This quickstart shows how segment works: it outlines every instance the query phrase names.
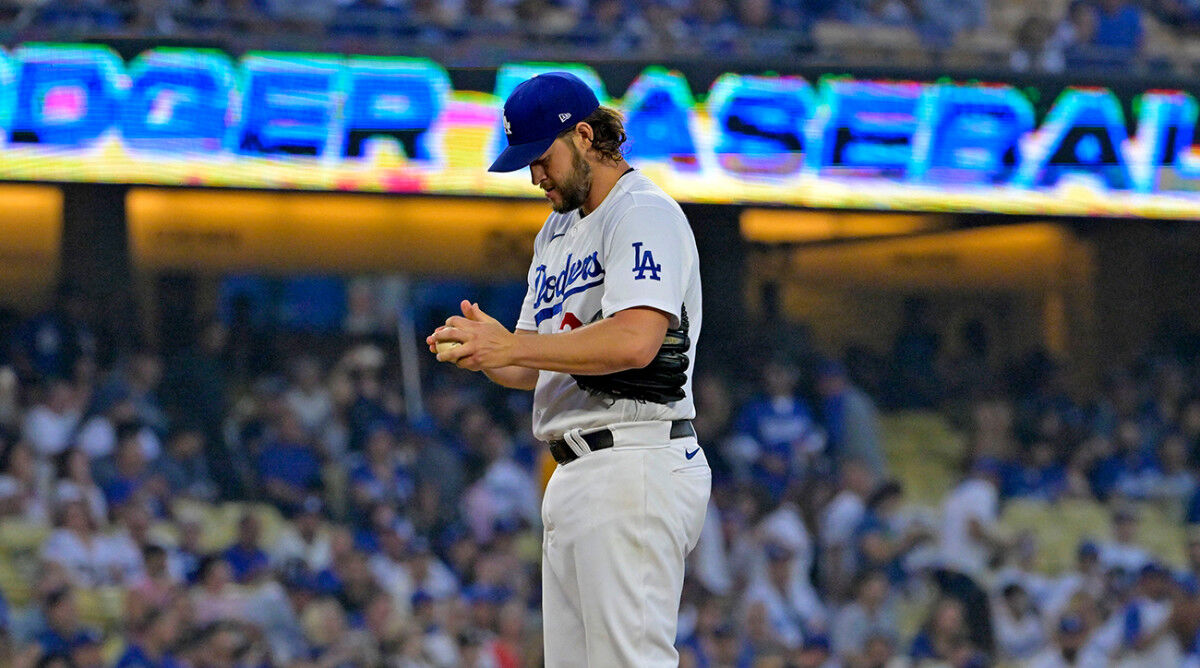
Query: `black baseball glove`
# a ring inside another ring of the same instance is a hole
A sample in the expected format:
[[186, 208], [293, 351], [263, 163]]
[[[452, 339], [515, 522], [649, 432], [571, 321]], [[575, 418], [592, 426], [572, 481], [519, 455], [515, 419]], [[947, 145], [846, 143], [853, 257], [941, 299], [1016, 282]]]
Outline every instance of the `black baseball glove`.
[[666, 404], [681, 400], [685, 397], [684, 387], [689, 361], [687, 354], [690, 345], [686, 308], [682, 308], [679, 328], [667, 330], [664, 341], [655, 357], [647, 366], [603, 375], [572, 375], [579, 387], [592, 395], [615, 399], [633, 399], [639, 401]]

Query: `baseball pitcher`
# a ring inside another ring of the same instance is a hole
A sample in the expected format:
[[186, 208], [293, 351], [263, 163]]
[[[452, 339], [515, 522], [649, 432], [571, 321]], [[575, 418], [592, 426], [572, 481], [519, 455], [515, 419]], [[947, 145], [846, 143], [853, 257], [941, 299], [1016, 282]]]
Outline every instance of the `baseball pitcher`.
[[514, 332], [469, 302], [426, 340], [438, 360], [483, 373], [501, 386], [534, 391], [534, 435], [547, 442], [558, 465], [546, 489], [542, 509], [544, 529], [542, 570], [546, 666], [637, 667], [677, 666], [674, 644], [685, 559], [699, 537], [710, 492], [711, 473], [690, 421], [696, 415], [691, 392], [693, 350], [703, 321], [697, 247], [683, 211], [667, 194], [625, 161], [621, 148], [626, 137], [619, 114], [600, 105], [594, 93], [577, 77], [562, 72], [539, 75], [520, 84], [505, 102], [503, 123], [508, 145], [489, 170], [506, 173], [528, 167], [533, 185], [542, 189], [553, 210], [536, 238], [527, 292]]

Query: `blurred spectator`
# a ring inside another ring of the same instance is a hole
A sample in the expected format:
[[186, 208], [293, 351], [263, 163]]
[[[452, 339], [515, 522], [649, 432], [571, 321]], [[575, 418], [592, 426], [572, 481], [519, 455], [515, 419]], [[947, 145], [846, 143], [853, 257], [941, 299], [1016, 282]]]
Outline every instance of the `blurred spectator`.
[[1133, 597], [1097, 631], [1089, 641], [1084, 654], [1086, 665], [1102, 665], [1106, 662], [1119, 660], [1119, 666], [1171, 666], [1180, 665], [1182, 657], [1178, 640], [1168, 630], [1173, 608], [1173, 583], [1167, 570], [1158, 563], [1147, 563], [1138, 570], [1136, 587]]
[[887, 481], [880, 485], [867, 500], [865, 513], [854, 533], [859, 570], [877, 570], [886, 574], [893, 585], [902, 585], [907, 578], [905, 559], [917, 546], [930, 538], [928, 530], [918, 525], [905, 528], [897, 517], [903, 501], [903, 487], [895, 481]]
[[1080, 663], [1083, 648], [1087, 638], [1085, 622], [1079, 615], [1069, 614], [1063, 616], [1054, 627], [1054, 641], [1027, 662], [1028, 668], [1067, 668], [1071, 666], [1084, 665]]
[[144, 566], [144, 573], [133, 583], [131, 590], [141, 604], [153, 608], [164, 607], [171, 603], [181, 592], [179, 581], [170, 572], [168, 566], [168, 553], [162, 546], [152, 544], [142, 548], [142, 559]]
[[1004, 539], [1000, 536], [997, 522], [999, 511], [998, 495], [999, 463], [990, 459], [980, 459], [973, 464], [970, 473], [963, 480], [946, 498], [943, 504], [940, 553], [942, 562], [946, 568], [971, 576], [977, 576], [985, 573], [994, 551], [1006, 545]]
[[886, 467], [878, 422], [878, 415], [873, 401], [861, 390], [851, 383], [842, 363], [831, 361], [822, 364], [818, 372], [817, 387], [822, 400], [822, 415], [828, 435], [828, 450], [830, 459], [839, 466], [844, 461], [855, 460], [864, 463], [877, 476], [883, 476]]
[[1144, 566], [1151, 562], [1151, 557], [1144, 547], [1137, 543], [1137, 534], [1140, 522], [1137, 510], [1132, 505], [1122, 504], [1111, 514], [1113, 539], [1100, 544], [1099, 549], [1099, 564], [1106, 570], [1116, 569], [1128, 574], [1138, 573]]
[[284, 399], [300, 421], [301, 425], [309, 434], [314, 435], [321, 433], [332, 416], [333, 408], [332, 398], [328, 389], [322, 383], [320, 363], [313, 357], [302, 357], [293, 364], [290, 384], [284, 395]]
[[1100, 550], [1094, 542], [1084, 541], [1077, 547], [1075, 570], [1064, 573], [1052, 582], [1050, 591], [1043, 606], [1044, 616], [1051, 619], [1067, 611], [1072, 601], [1081, 596], [1088, 600], [1099, 601], [1104, 594], [1106, 585], [1104, 568], [1100, 564], [1099, 556]]
[[[80, 357], [96, 357], [98, 350], [97, 338], [88, 322], [91, 305], [82, 292], [73, 286], [63, 285], [58, 290], [53, 308], [21, 324], [16, 334], [16, 368], [20, 377], [47, 379], [68, 377]], [[100, 27], [115, 28], [119, 22], [114, 11], [99, 0], [54, 0], [41, 5], [38, 20], [49, 27], [63, 27], [74, 24], [75, 29], [84, 30]]]
[[293, 518], [293, 522], [283, 530], [282, 534], [274, 541], [270, 556], [272, 564], [282, 565], [294, 560], [299, 560], [312, 572], [318, 572], [328, 567], [331, 562], [331, 539], [329, 533], [322, 525], [324, 506], [319, 496], [312, 495], [306, 498]]
[[694, 4], [694, 11], [686, 17], [689, 32], [693, 35], [697, 46], [705, 53], [728, 51], [734, 49], [739, 33], [739, 27], [731, 10], [729, 0], [698, 0]]
[[410, 503], [415, 492], [415, 484], [411, 470], [401, 454], [389, 425], [381, 422], [370, 428], [363, 452], [352, 457], [350, 471], [351, 496], [355, 514], [360, 520], [364, 518], [369, 508], [375, 504], [384, 503], [402, 508]]
[[167, 418], [159, 399], [160, 384], [163, 378], [163, 368], [161, 359], [156, 355], [147, 351], [141, 351], [132, 355], [122, 372], [114, 380], [114, 386], [123, 387], [129, 399], [133, 402], [135, 409], [135, 419], [154, 430], [159, 435], [166, 434], [168, 425]]
[[207, 460], [204, 454], [204, 436], [201, 430], [190, 428], [180, 428], [168, 437], [166, 450], [155, 464], [156, 473], [160, 476], [173, 496], [189, 499], [212, 502], [217, 498], [217, 486], [209, 472]]
[[138, 423], [138, 410], [129, 391], [121, 386], [111, 386], [100, 394], [95, 406], [97, 413], [84, 422], [74, 440], [75, 446], [83, 450], [92, 460], [109, 456], [113, 453], [117, 439], [117, 428], [121, 425], [138, 425], [137, 439], [141, 442], [147, 461], [154, 461], [160, 455], [161, 447], [158, 435], [151, 429]]
[[191, 591], [191, 599], [196, 622], [202, 624], [218, 621], [242, 621], [250, 617], [250, 610], [255, 601], [233, 588], [233, 572], [229, 564], [223, 557], [210, 556], [202, 559], [197, 571], [196, 582], [198, 586]]
[[1142, 8], [1129, 0], [1096, 0], [1097, 23], [1095, 33], [1091, 41], [1092, 45], [1111, 50], [1127, 60], [1138, 54], [1143, 45]]
[[319, 488], [321, 481], [321, 462], [310, 439], [306, 435], [296, 415], [290, 411], [286, 411], [279, 417], [276, 437], [264, 445], [258, 456], [257, 473], [262, 484], [264, 496], [286, 512], [294, 512], [308, 495]]
[[52, 500], [48, 492], [48, 483], [47, 476], [39, 470], [39, 465], [29, 444], [22, 440], [7, 440], [0, 451], [0, 517], [14, 517], [33, 524], [49, 524]]
[[989, 459], [981, 459], [973, 463], [970, 473], [946, 498], [943, 504], [940, 555], [941, 568], [935, 571], [935, 578], [943, 594], [962, 603], [971, 647], [967, 654], [976, 651], [991, 652], [995, 646], [989, 599], [981, 587], [980, 579], [986, 574], [994, 554], [1007, 546], [1007, 542], [999, 531], [998, 521], [999, 463]]
[[909, 654], [910, 659], [918, 665], [929, 662], [955, 666], [982, 665], [980, 649], [972, 645], [968, 632], [968, 627], [964, 605], [958, 600], [951, 598], [942, 598], [935, 603], [928, 621], [914, 639]]
[[73, 589], [64, 587], [51, 592], [45, 597], [42, 606], [46, 628], [37, 634], [36, 641], [46, 656], [68, 656], [73, 648], [92, 641], [99, 635], [96, 631], [85, 628], [80, 619]]
[[228, 338], [228, 331], [220, 321], [209, 321], [200, 331], [196, 345], [168, 360], [162, 385], [162, 402], [171, 422], [178, 424], [197, 424], [204, 430], [206, 451], [210, 467], [224, 495], [232, 497], [238, 494], [240, 486], [233, 459], [226, 453], [222, 431], [229, 402], [227, 396], [228, 381], [226, 366], [223, 358]]
[[773, 641], [787, 648], [800, 647], [809, 629], [815, 629], [825, 613], [815, 606], [816, 601], [808, 593], [808, 588], [797, 578], [793, 561], [795, 554], [788, 546], [776, 542], [767, 542], [763, 548], [766, 559], [765, 573], [749, 585], [745, 597], [746, 616], [763, 615], [768, 625], [770, 636]]
[[261, 527], [258, 518], [249, 512], [239, 518], [236, 542], [224, 551], [222, 555], [223, 559], [228, 565], [235, 581], [241, 584], [249, 583], [266, 574], [270, 560], [268, 554], [261, 548]]
[[894, 26], [910, 26], [914, 23], [919, 10], [916, 0], [850, 0], [836, 4], [836, 13], [839, 18], [853, 23], [865, 25], [876, 24]]
[[196, 583], [203, 560], [207, 553], [201, 546], [201, 542], [203, 526], [199, 518], [185, 514], [178, 517], [177, 522], [179, 529], [179, 543], [168, 553], [168, 566], [173, 577], [178, 580], [186, 583], [190, 586]]
[[143, 444], [140, 437], [141, 427], [135, 424], [121, 424], [117, 430], [117, 441], [113, 455], [97, 461], [94, 468], [99, 483], [110, 506], [116, 506], [131, 500], [149, 501], [154, 504], [155, 514], [162, 515], [169, 493], [163, 479], [154, 472], [147, 461]]
[[1024, 587], [1015, 581], [1004, 585], [993, 604], [993, 617], [996, 635], [997, 653], [1003, 660], [1015, 662], [1027, 661], [1042, 650], [1046, 643], [1045, 624]]
[[820, 541], [822, 548], [822, 572], [824, 589], [835, 597], [850, 590], [848, 586], [854, 575], [857, 559], [855, 535], [863, 520], [867, 510], [866, 502], [875, 484], [875, 480], [868, 468], [861, 463], [853, 460], [844, 463], [840, 471], [840, 488], [837, 495], [823, 508], [820, 525]]
[[893, 604], [891, 588], [887, 574], [877, 570], [863, 571], [855, 582], [853, 600], [838, 611], [833, 620], [831, 636], [835, 655], [843, 659], [848, 666], [869, 666], [868, 641], [874, 637], [894, 638], [899, 636], [898, 622]]
[[173, 608], [151, 609], [146, 617], [137, 625], [134, 639], [117, 661], [114, 668], [183, 668], [183, 664], [176, 660], [171, 651], [178, 639], [180, 622], [178, 613]]
[[485, 543], [491, 540], [494, 526], [501, 522], [517, 525], [523, 522], [535, 527], [540, 520], [540, 494], [530, 473], [512, 460], [513, 443], [508, 434], [500, 427], [494, 425], [486, 433], [479, 447], [485, 462], [484, 472], [477, 482], [468, 488], [463, 499], [465, 516], [477, 541]]
[[60, 504], [76, 501], [84, 501], [96, 525], [104, 525], [108, 520], [108, 505], [103, 490], [94, 480], [91, 462], [88, 456], [81, 450], [74, 448], [59, 455], [57, 471], [57, 481], [54, 494], [54, 502]]
[[1054, 445], [1045, 440], [1039, 439], [1026, 448], [1022, 461], [1011, 467], [1004, 477], [1003, 488], [1004, 496], [1030, 498], [1051, 502], [1056, 501], [1068, 491], [1067, 471], [1057, 460]]
[[58, 511], [57, 529], [47, 538], [41, 549], [41, 557], [46, 561], [62, 566], [75, 585], [88, 588], [121, 582], [125, 576], [122, 560], [124, 552], [119, 545], [98, 531], [84, 502], [80, 500], [63, 504]]
[[69, 447], [71, 438], [80, 420], [80, 408], [69, 383], [63, 380], [54, 380], [44, 385], [43, 399], [29, 410], [22, 427], [22, 435], [33, 447], [39, 457], [50, 457], [58, 455]]
[[936, 39], [938, 44], [949, 46], [959, 34], [966, 32], [986, 28], [988, 20], [988, 3], [984, 0], [919, 0], [920, 16], [923, 20], [922, 32]]
[[810, 456], [820, 451], [826, 445], [807, 405], [797, 392], [800, 371], [791, 361], [777, 358], [768, 361], [762, 369], [762, 382], [763, 394], [746, 403], [739, 412], [734, 424], [734, 437], [727, 450], [732, 465], [740, 478], [754, 477], [758, 483], [767, 487], [777, 496], [781, 494], [789, 476], [797, 471]]

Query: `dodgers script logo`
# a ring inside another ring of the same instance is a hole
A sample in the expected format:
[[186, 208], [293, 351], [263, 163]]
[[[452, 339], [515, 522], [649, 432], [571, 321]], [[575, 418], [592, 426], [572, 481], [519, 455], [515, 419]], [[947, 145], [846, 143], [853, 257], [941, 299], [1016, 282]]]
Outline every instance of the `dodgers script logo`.
[[538, 265], [534, 279], [535, 309], [539, 309], [534, 317], [537, 324], [561, 312], [564, 300], [573, 295], [603, 284], [605, 271], [599, 259], [597, 251], [579, 258], [569, 253], [561, 271], [555, 274], [550, 274], [546, 265]]

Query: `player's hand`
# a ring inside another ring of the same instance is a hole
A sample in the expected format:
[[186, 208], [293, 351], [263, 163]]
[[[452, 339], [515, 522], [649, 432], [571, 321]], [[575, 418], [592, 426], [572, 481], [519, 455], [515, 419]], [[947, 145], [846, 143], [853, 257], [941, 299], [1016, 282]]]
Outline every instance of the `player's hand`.
[[437, 341], [461, 341], [461, 346], [437, 354], [438, 361], [449, 362], [468, 370], [482, 370], [502, 367], [511, 365], [516, 335], [479, 308], [478, 304], [463, 300], [461, 304], [463, 315], [448, 318], [445, 326], [434, 332], [428, 340], [435, 353]]
[[430, 352], [435, 354], [437, 353], [436, 346], [436, 341], [434, 337], [436, 333], [446, 329], [446, 326], [439, 326], [434, 330], [434, 334], [432, 334], [426, 337], [425, 341], [427, 345]]

